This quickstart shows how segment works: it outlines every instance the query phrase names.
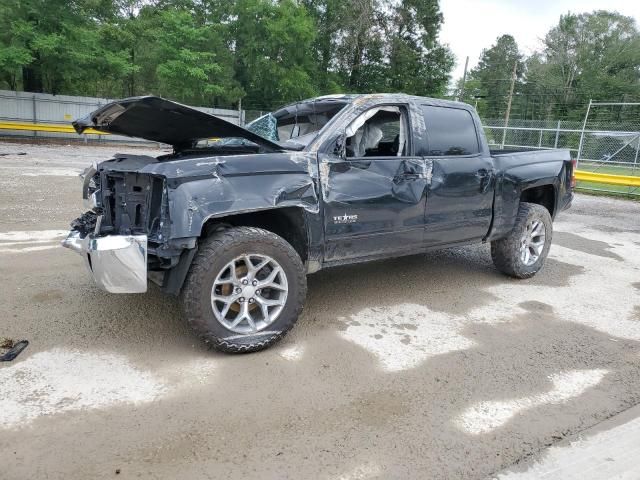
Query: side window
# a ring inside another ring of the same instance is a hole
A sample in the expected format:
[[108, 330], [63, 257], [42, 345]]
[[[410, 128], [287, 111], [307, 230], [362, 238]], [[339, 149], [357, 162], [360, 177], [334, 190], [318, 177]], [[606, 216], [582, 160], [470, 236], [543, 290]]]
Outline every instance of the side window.
[[408, 142], [407, 136], [408, 126], [406, 115], [401, 107], [389, 106], [385, 106], [372, 109], [364, 113], [359, 117], [346, 129], [346, 154], [348, 158], [397, 156], [407, 156]]
[[426, 156], [449, 156], [477, 154], [480, 150], [475, 126], [472, 115], [466, 110], [456, 108], [422, 105], [427, 132], [428, 144]]

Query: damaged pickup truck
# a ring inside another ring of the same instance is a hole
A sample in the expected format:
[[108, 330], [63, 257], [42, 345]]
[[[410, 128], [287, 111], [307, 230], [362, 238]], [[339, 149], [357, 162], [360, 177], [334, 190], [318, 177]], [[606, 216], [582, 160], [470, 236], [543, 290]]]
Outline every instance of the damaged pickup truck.
[[248, 352], [263, 349], [279, 341], [294, 324], [302, 310], [306, 292], [306, 275], [326, 267], [424, 252], [429, 249], [490, 241], [492, 258], [497, 269], [516, 278], [529, 278], [542, 268], [551, 244], [553, 218], [572, 203], [575, 170], [568, 150], [520, 151], [490, 151], [477, 112], [466, 104], [398, 94], [326, 96], [295, 103], [261, 117], [244, 128], [189, 107], [156, 97], [129, 98], [106, 105], [73, 124], [79, 134], [88, 128], [173, 145], [173, 153], [156, 157], [122, 153], [85, 171], [82, 194], [88, 211], [72, 223], [72, 230], [63, 245], [81, 254], [96, 285], [112, 293], [145, 293], [149, 279], [166, 292], [182, 297], [186, 319], [196, 332], [214, 348], [228, 352]]

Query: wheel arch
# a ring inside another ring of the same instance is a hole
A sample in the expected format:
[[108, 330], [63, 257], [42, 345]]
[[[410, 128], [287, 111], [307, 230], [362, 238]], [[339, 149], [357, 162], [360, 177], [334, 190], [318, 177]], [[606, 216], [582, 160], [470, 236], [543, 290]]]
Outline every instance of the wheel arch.
[[520, 195], [520, 202], [526, 202], [540, 205], [546, 208], [553, 219], [556, 213], [557, 197], [556, 187], [552, 184], [546, 184], [542, 185], [538, 185], [527, 188], [522, 191]]
[[274, 209], [257, 210], [222, 216], [212, 216], [205, 220], [203, 224], [200, 238], [206, 238], [213, 233], [222, 229], [243, 226], [262, 228], [281, 237], [291, 245], [298, 254], [303, 262], [307, 261], [309, 257], [309, 244], [310, 234], [305, 210], [299, 207], [282, 207]]
[[558, 177], [544, 177], [526, 181], [506, 176], [499, 183], [496, 189], [494, 202], [493, 221], [491, 228], [484, 240], [492, 241], [506, 236], [513, 228], [521, 202], [541, 205], [547, 209], [553, 221], [558, 211], [557, 205], [558, 201]]
[[166, 293], [179, 295], [182, 289], [194, 257], [198, 250], [198, 244], [216, 232], [224, 229], [243, 226], [261, 228], [279, 236], [292, 246], [302, 261], [309, 269], [309, 265], [317, 263], [315, 250], [311, 249], [310, 241], [311, 237], [310, 227], [307, 217], [307, 213], [302, 207], [281, 207], [279, 208], [249, 211], [230, 215], [211, 216], [203, 222], [200, 235], [195, 244], [195, 248], [183, 250], [176, 265], [164, 273], [163, 279], [158, 282]]

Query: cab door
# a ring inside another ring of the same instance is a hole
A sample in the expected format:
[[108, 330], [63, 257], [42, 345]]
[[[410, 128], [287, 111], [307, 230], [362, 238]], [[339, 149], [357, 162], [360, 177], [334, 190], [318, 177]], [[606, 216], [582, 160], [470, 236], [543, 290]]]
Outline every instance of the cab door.
[[391, 256], [423, 248], [424, 218], [426, 197], [425, 159], [414, 155], [407, 107], [403, 105], [388, 105], [365, 112], [348, 127], [344, 138], [345, 148], [322, 159], [321, 170], [324, 205], [325, 262], [341, 262], [361, 258]]
[[428, 246], [478, 240], [484, 238], [488, 232], [492, 221], [495, 178], [493, 161], [488, 152], [483, 152], [476, 123], [469, 110], [461, 108], [427, 105], [422, 105], [422, 111], [425, 119], [426, 135], [421, 150], [425, 158], [432, 166], [431, 181], [428, 188], [425, 216], [425, 244]]

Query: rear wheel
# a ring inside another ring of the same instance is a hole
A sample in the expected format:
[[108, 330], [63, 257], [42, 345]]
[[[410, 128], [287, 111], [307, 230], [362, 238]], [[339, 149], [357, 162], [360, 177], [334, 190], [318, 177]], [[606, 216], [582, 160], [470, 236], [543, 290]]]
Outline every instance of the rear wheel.
[[235, 353], [256, 351], [266, 348], [280, 340], [294, 325], [301, 311], [306, 293], [306, 277], [302, 261], [291, 245], [280, 237], [265, 230], [249, 227], [236, 227], [217, 233], [203, 241], [191, 267], [183, 292], [183, 301], [187, 320], [193, 329], [208, 343], [218, 350]]
[[507, 237], [491, 243], [491, 253], [494, 264], [501, 272], [516, 278], [529, 278], [536, 274], [542, 267], [550, 249], [552, 234], [552, 220], [548, 210], [544, 207], [536, 204], [521, 202], [514, 227]]

